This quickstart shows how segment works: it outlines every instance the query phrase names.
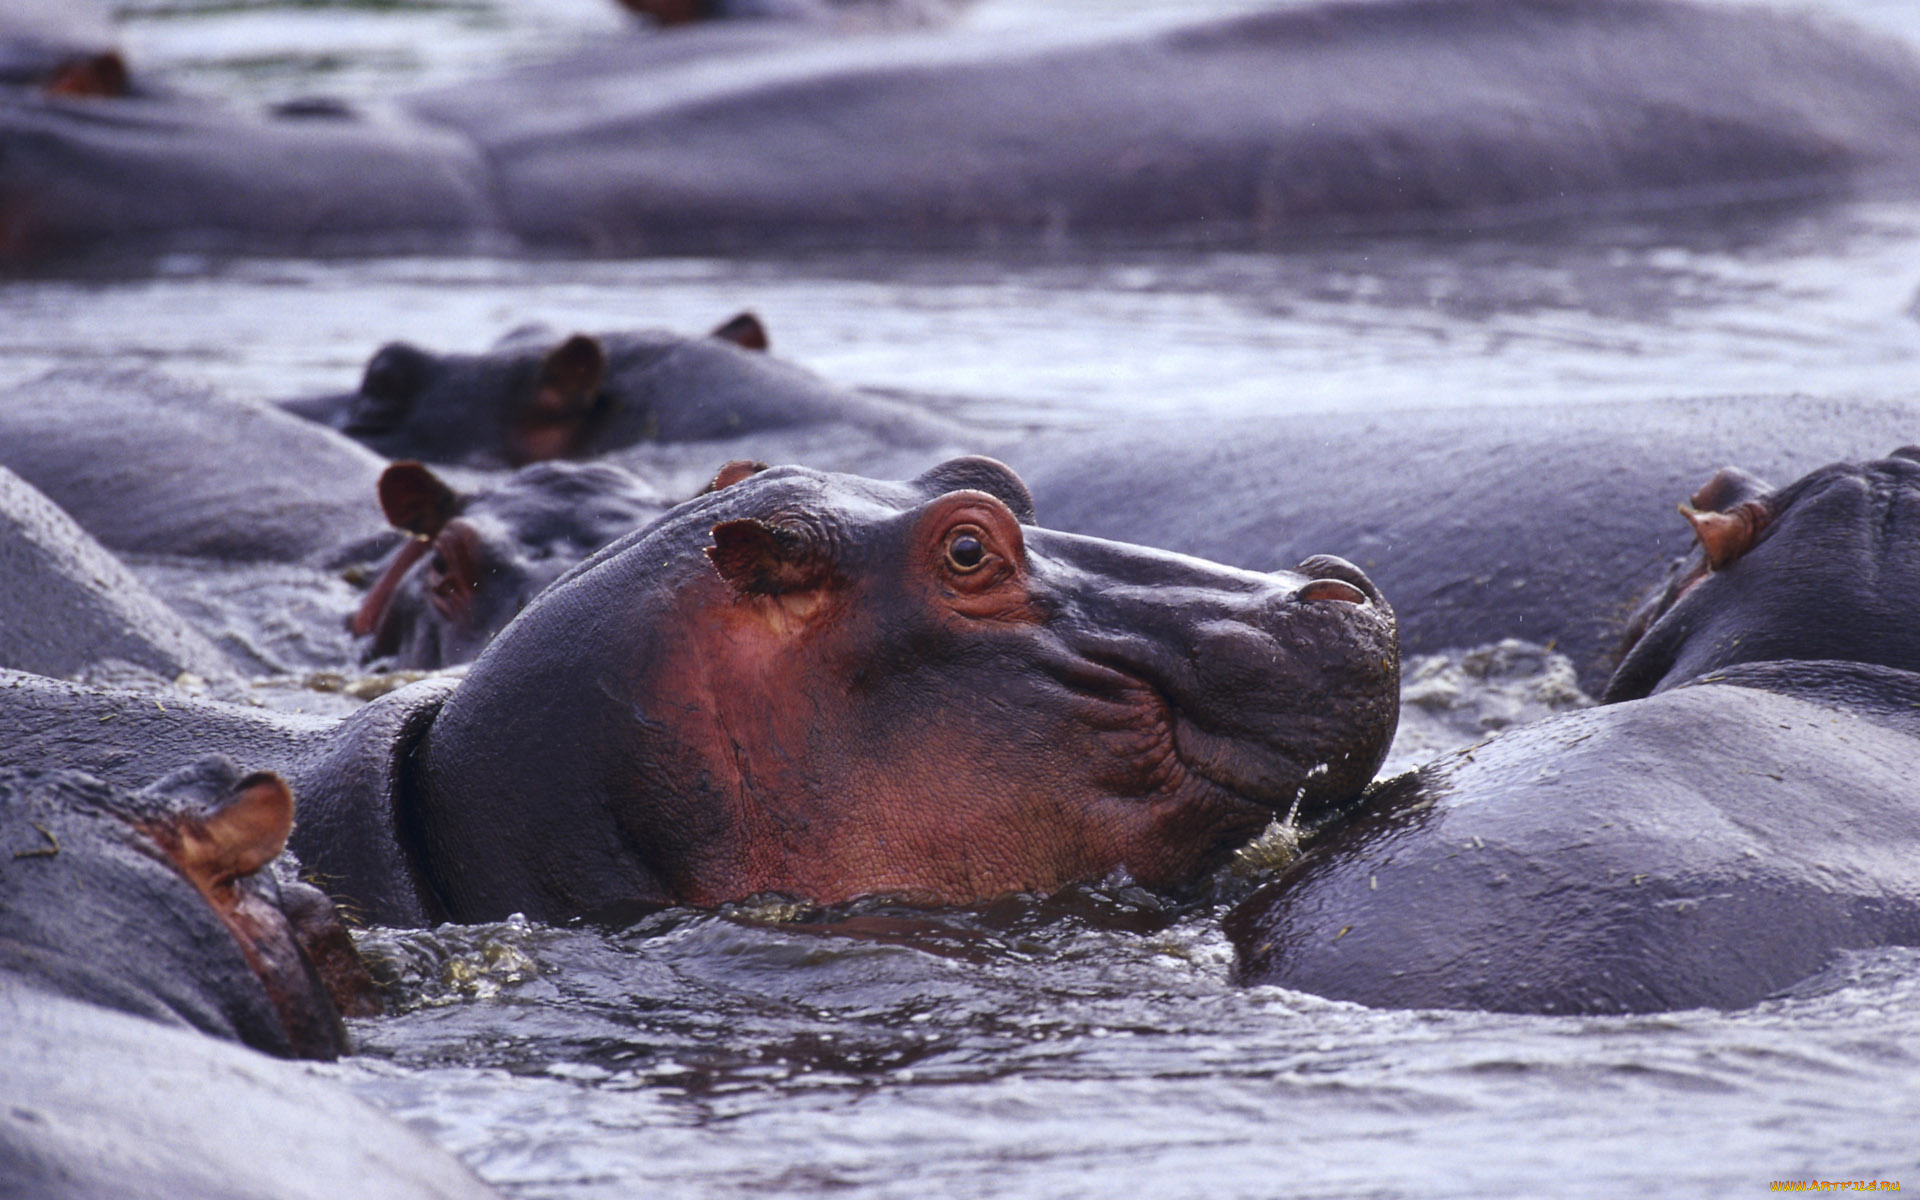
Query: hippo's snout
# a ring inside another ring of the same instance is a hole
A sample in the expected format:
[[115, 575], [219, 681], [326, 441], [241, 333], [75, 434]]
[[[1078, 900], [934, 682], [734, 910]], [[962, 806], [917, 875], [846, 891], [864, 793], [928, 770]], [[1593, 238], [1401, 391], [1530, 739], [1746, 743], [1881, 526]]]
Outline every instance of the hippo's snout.
[[1330, 600], [1354, 604], [1385, 606], [1385, 598], [1368, 576], [1355, 564], [1335, 555], [1315, 555], [1302, 562], [1296, 572], [1306, 577], [1309, 582], [1293, 595], [1295, 600], [1304, 602]]

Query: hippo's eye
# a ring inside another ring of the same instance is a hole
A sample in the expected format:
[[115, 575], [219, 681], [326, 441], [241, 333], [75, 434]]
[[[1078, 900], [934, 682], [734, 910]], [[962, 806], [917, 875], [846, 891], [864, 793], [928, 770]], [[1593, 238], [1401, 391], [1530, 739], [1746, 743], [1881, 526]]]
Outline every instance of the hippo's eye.
[[971, 527], [962, 527], [949, 535], [946, 552], [948, 565], [957, 572], [967, 573], [978, 569], [986, 561], [987, 551], [979, 531]]

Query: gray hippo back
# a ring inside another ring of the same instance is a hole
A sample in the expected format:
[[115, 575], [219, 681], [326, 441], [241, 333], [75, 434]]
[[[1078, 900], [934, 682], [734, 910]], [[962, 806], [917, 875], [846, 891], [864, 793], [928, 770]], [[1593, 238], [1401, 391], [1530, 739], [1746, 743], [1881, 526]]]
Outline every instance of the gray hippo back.
[[1734, 546], [1721, 522], [1700, 521], [1702, 549], [1663, 600], [1608, 692], [1614, 703], [1513, 730], [1385, 784], [1229, 919], [1244, 978], [1377, 1005], [1562, 1013], [1747, 1006], [1816, 973], [1846, 950], [1920, 943], [1920, 614], [1920, 461], [1898, 455], [1878, 462], [1836, 465], [1751, 500], [1760, 514]]

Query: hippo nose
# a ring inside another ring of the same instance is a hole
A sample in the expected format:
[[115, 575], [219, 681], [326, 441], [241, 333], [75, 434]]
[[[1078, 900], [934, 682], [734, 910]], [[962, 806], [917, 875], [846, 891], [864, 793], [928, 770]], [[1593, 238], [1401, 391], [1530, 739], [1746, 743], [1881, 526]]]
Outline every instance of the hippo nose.
[[1292, 594], [1291, 599], [1296, 602], [1335, 602], [1359, 605], [1384, 606], [1384, 599], [1378, 588], [1360, 568], [1344, 559], [1330, 555], [1315, 555], [1305, 560], [1296, 568], [1296, 572], [1307, 577], [1308, 582]]

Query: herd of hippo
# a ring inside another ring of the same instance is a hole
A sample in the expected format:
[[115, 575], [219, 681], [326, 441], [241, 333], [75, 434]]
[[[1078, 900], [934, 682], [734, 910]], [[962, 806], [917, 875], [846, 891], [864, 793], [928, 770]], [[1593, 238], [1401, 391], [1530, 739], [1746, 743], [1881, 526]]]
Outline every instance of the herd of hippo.
[[[1914, 407], [1793, 398], [1356, 416], [1131, 421], [1103, 432], [986, 428], [911, 396], [846, 389], [775, 356], [762, 323], [743, 313], [705, 335], [517, 329], [480, 355], [379, 347], [353, 391], [256, 404], [144, 372], [59, 371], [0, 395], [0, 998], [11, 1040], [0, 1060], [0, 1180], [46, 1196], [102, 1196], [132, 1176], [184, 1197], [240, 1170], [261, 1195], [487, 1195], [454, 1161], [326, 1088], [214, 1039], [290, 1057], [332, 1057], [381, 1001], [336, 910], [378, 925], [583, 918], [777, 893], [824, 905], [875, 895], [954, 906], [1110, 877], [1193, 895], [1232, 852], [1278, 820], [1302, 831], [1304, 851], [1226, 916], [1242, 979], [1370, 1005], [1588, 1014], [1747, 1006], [1819, 971], [1844, 950], [1920, 943], [1920, 433]], [[322, 101], [245, 114], [141, 78], [98, 30], [58, 5], [26, 6], [0, 34], [0, 256], [22, 258], [158, 243], [282, 250], [458, 243], [628, 250], [843, 238], [1272, 234], [1803, 196], [1920, 181], [1920, 65], [1828, 22], [1672, 0], [1353, 0], [1037, 47], [992, 45], [912, 19], [849, 33], [836, 4], [760, 6], [813, 18], [651, 33], [465, 89], [402, 97], [380, 113]], [[371, 671], [437, 671], [335, 719], [85, 681], [102, 663], [217, 682], [249, 668], [128, 569], [144, 556], [216, 565], [285, 564], [364, 589], [337, 615]], [[1397, 729], [1400, 658], [1511, 636], [1555, 646], [1603, 704], [1498, 734], [1406, 774], [1375, 781]], [[215, 1072], [293, 1164], [263, 1166], [194, 1085]], [[720, 3], [633, 4], [667, 26], [728, 13]], [[172, 1112], [137, 1111], [126, 1076], [180, 1093]]]

